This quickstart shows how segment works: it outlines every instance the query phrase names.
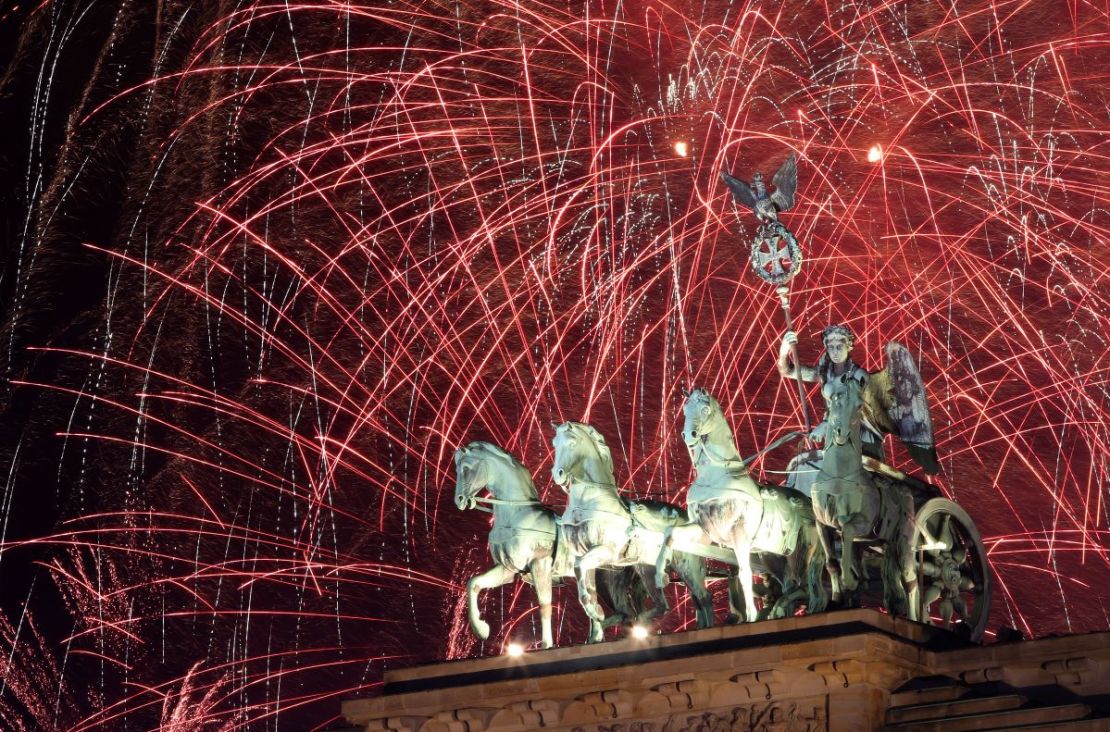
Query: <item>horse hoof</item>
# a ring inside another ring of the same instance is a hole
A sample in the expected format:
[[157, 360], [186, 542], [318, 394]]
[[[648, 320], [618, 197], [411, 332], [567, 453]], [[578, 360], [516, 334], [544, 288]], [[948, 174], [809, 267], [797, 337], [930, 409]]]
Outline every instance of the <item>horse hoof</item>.
[[490, 627], [488, 623], [481, 620], [479, 620], [472, 624], [472, 628], [476, 636], [478, 636], [482, 641], [489, 639]]
[[742, 623], [743, 619], [740, 615], [733, 613], [729, 613], [726, 618], [725, 622], [729, 625], [737, 625]]

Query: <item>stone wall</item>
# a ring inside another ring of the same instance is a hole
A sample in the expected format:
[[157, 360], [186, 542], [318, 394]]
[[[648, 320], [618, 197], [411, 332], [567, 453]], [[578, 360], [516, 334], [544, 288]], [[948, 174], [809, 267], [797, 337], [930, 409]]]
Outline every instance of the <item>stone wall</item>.
[[358, 729], [415, 732], [473, 732], [546, 729], [574, 732], [722, 732], [736, 730], [827, 730], [910, 729], [993, 729], [1046, 720], [1091, 729], [1110, 729], [1106, 699], [1110, 699], [1110, 632], [976, 647], [946, 632], [868, 610], [853, 610], [819, 615], [528, 653], [522, 658], [499, 657], [444, 663], [388, 673], [382, 697], [345, 701], [342, 714]]

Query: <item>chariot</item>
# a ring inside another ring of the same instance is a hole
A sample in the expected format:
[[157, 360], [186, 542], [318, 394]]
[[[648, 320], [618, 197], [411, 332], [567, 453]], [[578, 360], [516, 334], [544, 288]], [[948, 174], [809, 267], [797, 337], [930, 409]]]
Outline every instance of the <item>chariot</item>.
[[[937, 486], [911, 474], [906, 473], [868, 456], [862, 456], [861, 464], [882, 493], [901, 488], [911, 496], [914, 509], [913, 529], [910, 547], [918, 589], [917, 619], [921, 622], [950, 628], [976, 642], [980, 641], [987, 624], [991, 602], [992, 582], [985, 546], [971, 517], [963, 507], [945, 496]], [[810, 495], [824, 452], [816, 449], [798, 454], [787, 467], [787, 483], [806, 495]], [[856, 543], [867, 575], [865, 584], [869, 587], [878, 584], [883, 547], [861, 539]]]

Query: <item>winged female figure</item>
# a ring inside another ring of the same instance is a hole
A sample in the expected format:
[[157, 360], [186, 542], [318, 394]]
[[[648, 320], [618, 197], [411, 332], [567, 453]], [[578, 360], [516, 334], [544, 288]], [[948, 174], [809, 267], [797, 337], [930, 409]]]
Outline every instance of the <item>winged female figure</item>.
[[[899, 438], [915, 461], [930, 475], [939, 472], [934, 436], [924, 384], [908, 349], [896, 342], [889, 342], [886, 348], [886, 367], [878, 372], [870, 373], [855, 363], [850, 355], [856, 337], [847, 325], [838, 324], [826, 327], [823, 333], [824, 352], [813, 368], [791, 363], [791, 347], [798, 341], [796, 333], [789, 331], [783, 336], [778, 359], [778, 370], [783, 377], [821, 384], [823, 398], [827, 403], [834, 390], [833, 378], [854, 384], [862, 392], [863, 406], [861, 433], [864, 454], [883, 461], [882, 439], [885, 434], [893, 434]], [[822, 420], [809, 435], [816, 443], [824, 443], [827, 420]]]

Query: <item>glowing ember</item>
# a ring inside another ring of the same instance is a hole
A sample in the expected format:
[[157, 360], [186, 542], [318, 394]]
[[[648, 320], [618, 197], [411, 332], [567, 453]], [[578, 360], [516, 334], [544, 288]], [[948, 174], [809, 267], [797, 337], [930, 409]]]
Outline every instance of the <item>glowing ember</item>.
[[[845, 3], [654, 3], [418, 2], [38, 3], [30, 4], [3, 97], [34, 96], [9, 114], [13, 195], [5, 273], [4, 377], [15, 379], [5, 425], [0, 543], [6, 618], [0, 618], [0, 727], [16, 729], [304, 729], [328, 727], [340, 698], [379, 693], [384, 668], [509, 651], [507, 640], [539, 637], [532, 588], [522, 582], [484, 593], [493, 634], [479, 642], [465, 620], [466, 579], [489, 567], [486, 515], [454, 508], [452, 451], [472, 439], [495, 441], [523, 460], [546, 503], [562, 508], [566, 497], [549, 482], [551, 420], [588, 420], [607, 436], [625, 494], [682, 501], [691, 471], [677, 428], [682, 385], [704, 385], [722, 400], [742, 452], [749, 455], [801, 424], [797, 393], [773, 368], [783, 322], [777, 298], [747, 264], [752, 219], [737, 220], [719, 171], [767, 173], [793, 149], [799, 161], [798, 205], [783, 217], [807, 250], [804, 271], [791, 283], [801, 359], [816, 362], [822, 326], [847, 321], [858, 335], [854, 358], [876, 370], [888, 339], [909, 347], [929, 387], [942, 467], [937, 485], [973, 515], [998, 577], [991, 628], [1013, 626], [1029, 636], [1108, 628], [1110, 607], [1110, 380], [1108, 112], [1100, 56], [1109, 47], [1105, 3], [905, 2]], [[582, 642], [586, 623], [572, 585], [555, 590], [556, 643]], [[694, 626], [694, 610], [676, 587], [661, 633]], [[792, 454], [782, 447], [752, 465], [770, 483]]]

